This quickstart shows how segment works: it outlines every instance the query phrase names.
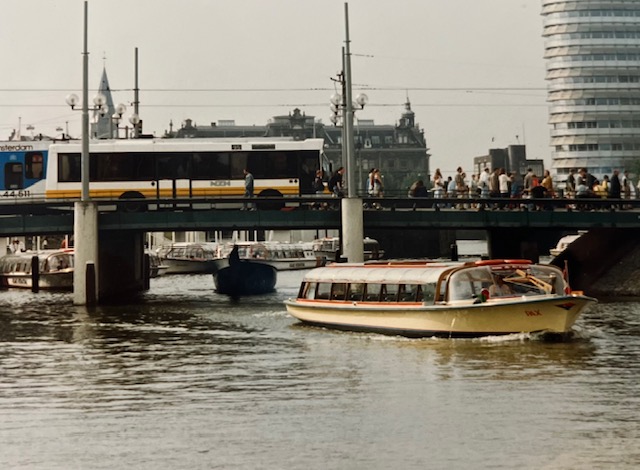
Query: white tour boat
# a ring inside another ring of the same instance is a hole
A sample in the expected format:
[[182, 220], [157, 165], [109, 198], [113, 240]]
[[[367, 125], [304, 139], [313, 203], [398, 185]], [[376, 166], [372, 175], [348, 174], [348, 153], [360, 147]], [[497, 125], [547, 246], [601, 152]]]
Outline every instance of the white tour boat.
[[[316, 257], [324, 262], [322, 263], [337, 261], [337, 256], [339, 255], [341, 247], [339, 237], [325, 237], [313, 241], [313, 250]], [[378, 241], [368, 237], [363, 238], [363, 249], [364, 261], [377, 260], [384, 257], [384, 250], [382, 250]]]
[[240, 241], [236, 242], [230, 242], [224, 245], [221, 250], [221, 257], [216, 263], [219, 270], [229, 265], [229, 256], [234, 246], [238, 247], [239, 259], [258, 263], [267, 264], [279, 271], [309, 269], [318, 266], [318, 262], [314, 253], [313, 248], [311, 243], [295, 243], [268, 241]]
[[34, 256], [38, 256], [38, 285], [40, 289], [57, 290], [73, 290], [73, 274], [74, 260], [73, 249], [61, 249], [59, 250], [44, 250], [37, 252], [25, 251], [7, 255], [0, 258], [0, 282], [3, 287], [14, 288], [26, 288], [31, 289], [33, 285], [32, 262]]
[[526, 260], [485, 260], [465, 263], [456, 262], [406, 261], [355, 264], [334, 264], [309, 271], [303, 280], [297, 298], [284, 301], [289, 314], [305, 323], [347, 330], [375, 332], [413, 337], [437, 336], [452, 337], [468, 337], [540, 332], [563, 334], [569, 332], [583, 309], [597, 300], [577, 292], [571, 292], [561, 270], [555, 266], [534, 264]]
[[550, 255], [554, 257], [558, 256], [572, 243], [583, 235], [587, 231], [580, 231], [576, 234], [566, 235], [559, 239], [555, 248], [550, 249]]
[[169, 268], [167, 265], [163, 264], [160, 258], [157, 253], [151, 250], [145, 250], [145, 254], [147, 254], [149, 258], [149, 278], [155, 278], [165, 274]]
[[158, 248], [157, 253], [161, 264], [167, 267], [165, 274], [195, 274], [202, 273], [211, 274], [215, 272], [216, 268], [215, 260], [220, 257], [219, 244], [215, 243], [176, 242], [169, 245], [164, 245]]

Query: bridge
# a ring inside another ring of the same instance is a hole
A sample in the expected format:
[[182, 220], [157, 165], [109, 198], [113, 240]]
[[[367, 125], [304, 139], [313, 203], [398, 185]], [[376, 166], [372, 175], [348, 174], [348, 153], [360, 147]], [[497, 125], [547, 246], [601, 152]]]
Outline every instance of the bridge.
[[[635, 249], [640, 231], [640, 200], [574, 199], [432, 199], [388, 198], [377, 200], [364, 198], [363, 202], [368, 208], [380, 203], [382, 210], [363, 209], [364, 234], [379, 239], [389, 257], [437, 257], [449, 255], [451, 242], [455, 239], [455, 231], [464, 230], [480, 231], [488, 240], [489, 254], [491, 258], [524, 258], [538, 260], [564, 233], [587, 229], [591, 241], [582, 248], [583, 253], [568, 253], [556, 262], [562, 262], [568, 257], [576, 277], [572, 282], [583, 288], [598, 278], [591, 265], [612, 265]], [[101, 276], [121, 279], [123, 270], [142, 272], [142, 268], [128, 269], [127, 257], [141, 258], [145, 232], [180, 231], [261, 230], [313, 230], [340, 229], [341, 217], [339, 200], [331, 197], [310, 196], [295, 198], [253, 198], [254, 210], [238, 210], [246, 200], [242, 198], [136, 200], [97, 201]], [[56, 201], [43, 203], [0, 205], [0, 236], [25, 236], [74, 233], [74, 201]], [[128, 279], [132, 287], [139, 284], [133, 279]], [[598, 256], [592, 254], [597, 248]]]
[[[363, 199], [370, 207], [377, 200], [382, 206], [382, 210], [364, 209], [365, 229], [379, 229], [426, 230], [431, 229], [460, 230], [522, 229], [587, 230], [593, 228], [613, 228], [640, 229], [640, 200], [583, 199], [580, 203], [583, 207], [576, 207], [576, 199], [545, 199], [540, 208], [531, 207], [531, 200], [495, 199], [428, 199], [386, 198], [381, 200]], [[257, 210], [237, 210], [246, 200], [242, 198], [143, 200], [98, 201], [100, 230], [173, 231], [236, 230], [340, 229], [340, 214], [338, 200], [328, 197], [255, 198]], [[73, 232], [73, 200], [10, 205], [0, 204], [0, 236], [36, 235]], [[326, 210], [315, 210], [313, 205], [327, 206]], [[466, 205], [457, 209], [458, 204]]]

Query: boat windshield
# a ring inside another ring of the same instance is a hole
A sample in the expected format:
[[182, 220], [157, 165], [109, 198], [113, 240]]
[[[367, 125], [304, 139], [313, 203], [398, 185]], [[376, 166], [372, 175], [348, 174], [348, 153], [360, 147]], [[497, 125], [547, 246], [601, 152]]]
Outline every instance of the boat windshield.
[[478, 298], [484, 290], [489, 298], [528, 295], [540, 295], [564, 293], [565, 282], [559, 269], [552, 266], [531, 265], [529, 266], [482, 266], [462, 269], [452, 273], [449, 279], [446, 300], [451, 301], [465, 300]]

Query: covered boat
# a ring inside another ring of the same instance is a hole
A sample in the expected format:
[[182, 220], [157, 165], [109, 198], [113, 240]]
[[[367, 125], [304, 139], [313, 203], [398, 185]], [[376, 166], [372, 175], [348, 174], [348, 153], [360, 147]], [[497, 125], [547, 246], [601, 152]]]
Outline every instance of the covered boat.
[[229, 265], [218, 270], [213, 274], [216, 292], [234, 297], [266, 294], [274, 291], [277, 280], [277, 270], [272, 265], [245, 260], [240, 259], [238, 253], [238, 247], [234, 247], [229, 257]]
[[413, 337], [435, 336], [454, 337], [467, 337], [521, 333], [545, 332], [563, 334], [569, 332], [583, 309], [597, 300], [577, 292], [571, 292], [561, 270], [555, 266], [534, 264], [526, 260], [485, 260], [465, 263], [441, 262], [400, 262], [353, 264], [335, 264], [312, 270], [303, 279], [297, 298], [285, 301], [288, 313], [305, 323], [347, 330], [375, 332]]
[[168, 245], [164, 245], [157, 249], [157, 253], [160, 260], [160, 264], [167, 267], [165, 274], [198, 274], [202, 273], [209, 274], [215, 272], [216, 268], [215, 260], [220, 257], [219, 248], [217, 243], [178, 242]]
[[230, 253], [234, 247], [238, 247], [238, 255], [240, 259], [273, 266], [277, 271], [310, 269], [319, 265], [313, 250], [312, 243], [294, 243], [267, 241], [240, 241], [238, 242], [230, 242], [223, 246], [221, 250], [221, 257], [216, 261], [217, 269], [221, 269], [228, 266]]
[[[341, 245], [339, 237], [327, 237], [314, 240], [313, 245], [313, 250], [314, 254], [322, 263], [339, 261]], [[385, 253], [377, 240], [367, 237], [363, 238], [363, 261], [376, 260], [384, 258]]]
[[44, 250], [37, 252], [18, 252], [0, 258], [0, 282], [3, 287], [32, 289], [34, 276], [32, 269], [33, 258], [38, 257], [38, 273], [37, 280], [39, 289], [58, 290], [66, 290], [71, 291], [73, 287], [74, 256], [73, 249], [62, 249], [60, 250]]

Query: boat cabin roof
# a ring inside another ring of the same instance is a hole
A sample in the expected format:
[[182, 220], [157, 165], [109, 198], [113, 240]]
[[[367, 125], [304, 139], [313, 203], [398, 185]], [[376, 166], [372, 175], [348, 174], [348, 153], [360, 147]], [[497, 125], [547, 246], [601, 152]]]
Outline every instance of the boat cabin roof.
[[335, 283], [346, 282], [354, 282], [400, 284], [413, 284], [436, 283], [443, 272], [450, 269], [464, 266], [464, 263], [456, 262], [435, 262], [405, 263], [394, 263], [352, 264], [339, 263], [329, 265], [325, 267], [311, 270], [305, 277], [305, 282], [330, 282]]

